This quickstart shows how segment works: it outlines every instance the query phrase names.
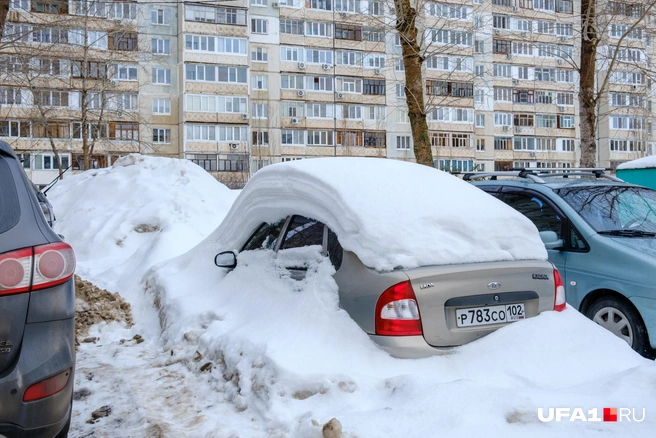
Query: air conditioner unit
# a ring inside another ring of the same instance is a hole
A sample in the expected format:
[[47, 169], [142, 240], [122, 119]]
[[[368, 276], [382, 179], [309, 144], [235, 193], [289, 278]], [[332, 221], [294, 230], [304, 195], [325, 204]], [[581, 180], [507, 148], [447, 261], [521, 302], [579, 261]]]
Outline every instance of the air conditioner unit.
[[345, 12], [340, 12], [340, 16], [344, 18], [347, 17], [348, 14]]
[[518, 12], [519, 10], [518, 6], [513, 6], [513, 12]]
[[558, 65], [562, 65], [563, 63], [563, 59], [558, 59], [557, 62]]
[[298, 64], [298, 68], [302, 70], [304, 70], [306, 68], [306, 64], [302, 62], [299, 62]]
[[510, 52], [508, 52], [507, 55], [507, 59], [511, 59], [513, 58], [513, 54]]
[[230, 143], [229, 145], [231, 149], [238, 149], [239, 145], [236, 143]]
[[113, 85], [114, 87], [118, 85], [119, 84], [119, 80], [115, 78], [111, 78], [109, 81], [112, 87]]
[[382, 71], [380, 68], [376, 68], [374, 71], [375, 76], [376, 75], [380, 75]]
[[337, 98], [342, 98], [344, 97], [344, 93], [340, 92], [337, 93]]
[[244, 120], [248, 119], [248, 115], [247, 113], [243, 113], [241, 116], [243, 120]]
[[496, 35], [500, 35], [500, 30], [496, 29], [494, 31], [495, 36]]
[[558, 111], [561, 112], [565, 112], [566, 110], [567, 109], [563, 106], [558, 106]]
[[323, 70], [327, 70], [330, 69], [331, 66], [328, 64], [322, 64], [322, 68]]
[[299, 123], [299, 119], [297, 118], [291, 118], [291, 124], [296, 125]]
[[517, 85], [518, 83], [519, 85], [519, 79], [514, 79], [513, 78], [512, 83]]
[[561, 40], [559, 41], [566, 41], [569, 39], [565, 36], [561, 36], [559, 39]]
[[118, 111], [117, 109], [116, 115], [119, 117], [123, 116], [124, 113], [123, 110], [119, 109]]
[[528, 32], [524, 31], [522, 32], [521, 33], [521, 37], [526, 38], [528, 37]]
[[536, 156], [536, 152], [532, 152], [534, 151], [530, 152], [530, 157], [534, 157]]
[[297, 94], [299, 97], [303, 97], [305, 94], [304, 90], [299, 90], [298, 89]]
[[506, 131], [510, 130], [510, 126], [505, 125], [507, 126], [503, 126], [503, 130]]
[[274, 8], [279, 8], [279, 4], [278, 2], [274, 2], [270, 5]]

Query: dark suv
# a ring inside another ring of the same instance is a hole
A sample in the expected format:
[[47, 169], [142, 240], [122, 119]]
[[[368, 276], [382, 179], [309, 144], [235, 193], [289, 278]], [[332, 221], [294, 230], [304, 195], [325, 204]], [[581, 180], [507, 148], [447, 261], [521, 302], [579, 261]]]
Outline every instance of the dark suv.
[[5, 142], [0, 141], [0, 436], [12, 437], [67, 437], [71, 414], [75, 359], [74, 303], [75, 299], [74, 282], [75, 259], [73, 251], [50, 227], [42, 209], [35, 187], [28, 179], [17, 157]]

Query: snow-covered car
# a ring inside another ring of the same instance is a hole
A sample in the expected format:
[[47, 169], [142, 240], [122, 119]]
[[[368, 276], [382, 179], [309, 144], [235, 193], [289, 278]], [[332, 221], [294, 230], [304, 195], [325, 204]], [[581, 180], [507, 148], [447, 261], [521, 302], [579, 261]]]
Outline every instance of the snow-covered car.
[[561, 310], [565, 307], [564, 288], [558, 272], [547, 259], [547, 254], [536, 228], [529, 220], [506, 205], [453, 176], [429, 167], [399, 161], [368, 158], [319, 158], [272, 165], [258, 171], [245, 187], [216, 233], [219, 237], [215, 262], [217, 266], [233, 270], [237, 265], [239, 251], [270, 250], [272, 256], [283, 260], [291, 278], [302, 279], [307, 269], [301, 248], [317, 245], [330, 260], [335, 268], [334, 279], [338, 285], [340, 305], [373, 340], [393, 356], [411, 358], [429, 356], [482, 337], [510, 323], [534, 316], [544, 311]]
[[75, 332], [74, 315], [75, 295], [73, 275], [75, 268], [74, 252], [49, 226], [33, 185], [28, 179], [17, 157], [6, 143], [0, 141], [0, 436], [67, 437], [71, 416], [75, 361]]

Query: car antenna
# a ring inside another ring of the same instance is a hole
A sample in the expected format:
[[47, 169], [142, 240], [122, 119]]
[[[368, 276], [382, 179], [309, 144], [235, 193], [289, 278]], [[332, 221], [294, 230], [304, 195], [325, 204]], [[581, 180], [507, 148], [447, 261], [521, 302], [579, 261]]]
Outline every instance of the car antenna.
[[63, 174], [59, 175], [49, 183], [46, 186], [42, 192], [45, 194], [43, 195], [47, 194], [48, 190], [50, 190], [61, 178], [61, 176], [62, 175], [67, 172], [67, 171], [73, 167], [72, 163], [70, 166], [65, 169], [62, 173]]

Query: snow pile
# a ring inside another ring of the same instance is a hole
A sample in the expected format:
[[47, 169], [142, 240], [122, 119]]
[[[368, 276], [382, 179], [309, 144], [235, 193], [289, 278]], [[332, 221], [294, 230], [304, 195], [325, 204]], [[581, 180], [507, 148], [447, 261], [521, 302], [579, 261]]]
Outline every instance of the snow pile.
[[521, 214], [475, 187], [447, 173], [431, 168], [401, 161], [370, 158], [319, 158], [272, 165], [258, 171], [246, 186], [221, 225], [204, 243], [205, 247], [230, 249], [239, 248], [261, 222], [272, 222], [294, 212], [326, 223], [337, 235], [344, 248], [357, 254], [365, 265], [381, 270], [391, 270], [398, 267], [412, 268], [418, 266], [526, 259], [547, 259], [547, 253], [534, 225]]
[[652, 168], [656, 168], [656, 155], [649, 156], [638, 159], [620, 164], [617, 168], [622, 170], [629, 169], [639, 169]]
[[[195, 375], [209, 372], [210, 386], [243, 417], [259, 419], [249, 430], [227, 429], [225, 433], [246, 436], [272, 436], [321, 437], [321, 426], [335, 416], [342, 424], [346, 437], [406, 436], [468, 436], [486, 430], [487, 436], [557, 436], [586, 433], [587, 423], [541, 424], [536, 409], [562, 406], [588, 409], [610, 406], [646, 407], [647, 412], [656, 412], [656, 387], [642, 382], [656, 382], [656, 366], [633, 352], [625, 343], [570, 308], [562, 313], [550, 312], [512, 324], [476, 342], [454, 349], [451, 354], [418, 360], [394, 359], [378, 348], [338, 304], [337, 286], [332, 278], [333, 267], [320, 253], [318, 247], [291, 250], [294, 256], [310, 260], [307, 277], [299, 282], [290, 278], [285, 261], [266, 250], [240, 253], [237, 268], [225, 276], [219, 267], [200, 278], [184, 268], [189, 262], [185, 256], [169, 262], [153, 271], [148, 283], [165, 320], [166, 348], [176, 352], [176, 357], [185, 357]], [[638, 428], [620, 430], [632, 436], [649, 436], [656, 419], [649, 416]], [[618, 426], [613, 424], [596, 424], [593, 430], [606, 436], [617, 436]], [[192, 267], [203, 262], [201, 253], [194, 249]], [[195, 364], [192, 358], [199, 355], [204, 358]]]
[[[340, 306], [332, 266], [315, 247], [286, 250], [275, 256], [268, 250], [240, 254], [237, 268], [229, 274], [212, 264], [216, 252], [237, 246], [260, 221], [275, 220], [292, 212], [313, 216], [329, 224], [349, 248], [380, 269], [439, 260], [449, 263], [475, 260], [474, 248], [495, 259], [544, 257], [544, 250], [531, 223], [477, 189], [440, 172], [409, 164], [377, 159], [382, 172], [373, 171], [369, 160], [312, 160], [260, 170], [228, 214], [231, 225], [221, 225], [208, 239], [192, 247], [216, 228], [234, 196], [201, 169], [186, 161], [128, 156], [109, 169], [88, 172], [61, 182], [50, 194], [58, 216], [57, 228], [77, 250], [82, 276], [127, 298], [135, 311], [133, 328], [114, 323], [94, 325], [89, 334], [97, 341], [79, 346], [72, 434], [76, 436], [216, 436], [321, 438], [321, 426], [335, 416], [343, 425], [343, 438], [402, 436], [489, 436], [493, 437], [558, 436], [652, 436], [656, 423], [656, 366], [633, 352], [625, 343], [570, 309], [516, 322], [476, 342], [452, 350], [448, 355], [418, 360], [394, 359], [378, 348]], [[591, 408], [616, 407], [646, 408], [647, 416], [642, 423], [539, 422], [536, 409], [554, 407]], [[303, 258], [309, 262], [306, 279], [294, 281], [285, 268], [290, 258]], [[91, 413], [106, 405], [113, 413], [87, 425]], [[430, 258], [427, 241], [444, 254]], [[157, 263], [189, 249], [183, 256]], [[458, 214], [466, 206], [470, 215]]]
[[124, 289], [135, 284], [150, 267], [157, 263], [188, 251], [218, 226], [233, 202], [236, 195], [199, 167], [187, 160], [150, 157], [132, 154], [116, 160], [112, 167], [98, 170], [92, 170], [64, 179], [55, 185], [48, 193], [57, 217], [55, 228], [73, 247], [76, 253], [79, 275], [101, 287], [124, 294]]

